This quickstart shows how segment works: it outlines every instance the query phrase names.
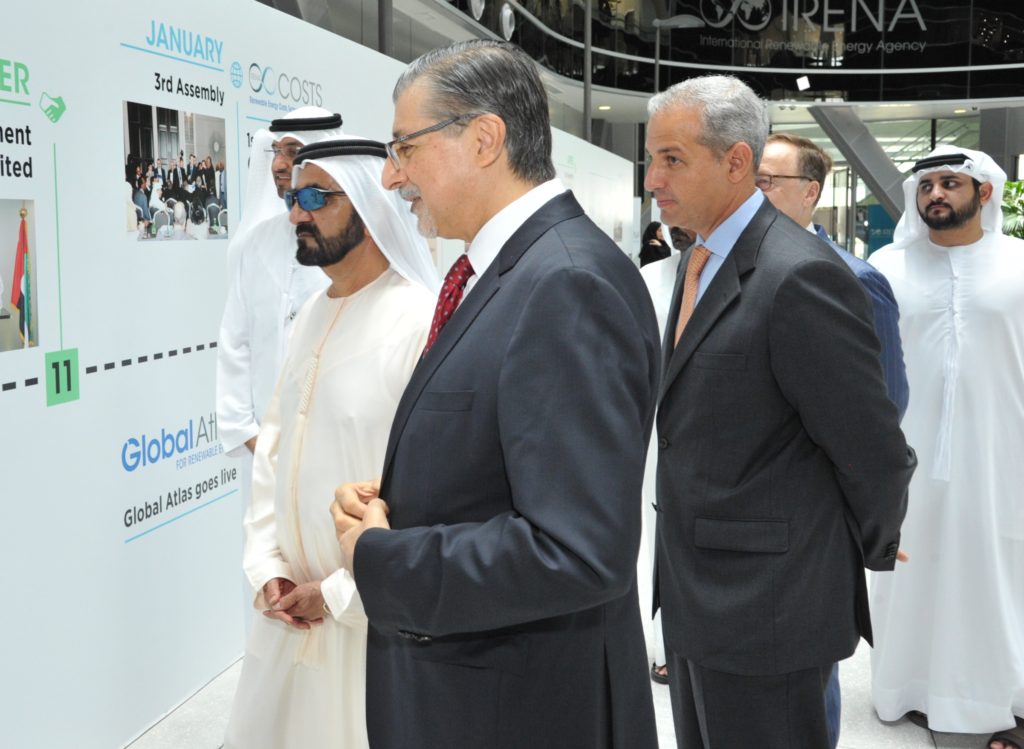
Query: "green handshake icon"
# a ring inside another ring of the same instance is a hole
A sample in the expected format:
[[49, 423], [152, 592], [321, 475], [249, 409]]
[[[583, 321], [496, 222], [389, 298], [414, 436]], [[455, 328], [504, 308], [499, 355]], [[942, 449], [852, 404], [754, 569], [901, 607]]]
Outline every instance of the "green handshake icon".
[[58, 122], [66, 110], [66, 106], [62, 97], [51, 97], [48, 93], [44, 92], [40, 100], [39, 106], [50, 121], [54, 123]]

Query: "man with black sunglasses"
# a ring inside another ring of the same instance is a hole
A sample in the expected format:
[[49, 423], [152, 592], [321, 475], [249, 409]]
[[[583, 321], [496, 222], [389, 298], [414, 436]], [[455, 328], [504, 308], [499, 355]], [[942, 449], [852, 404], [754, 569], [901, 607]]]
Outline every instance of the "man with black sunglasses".
[[[318, 269], [300, 266], [295, 258], [295, 238], [282, 197], [291, 182], [292, 160], [301, 145], [341, 135], [341, 116], [319, 108], [305, 106], [253, 134], [245, 203], [227, 251], [228, 290], [218, 338], [216, 394], [218, 433], [225, 452], [241, 460], [242, 507], [249, 506], [251, 459], [261, 422], [273, 392], [284, 350], [296, 312], [311, 294], [327, 285], [326, 277]], [[252, 599], [248, 582], [243, 582], [244, 611], [251, 611]], [[172, 169], [172, 187], [183, 172], [183, 168]], [[179, 201], [188, 195], [179, 181]], [[245, 616], [247, 630], [252, 617]]]
[[254, 623], [224, 746], [251, 749], [366, 747], [364, 709], [366, 620], [352, 575], [344, 569], [327, 508], [338, 484], [363, 479], [379, 472], [396, 406], [425, 342], [438, 283], [428, 248], [399, 197], [382, 188], [378, 177], [386, 154], [382, 143], [349, 137], [308, 145], [295, 155], [294, 188], [283, 195], [297, 242], [297, 262], [327, 276], [329, 287], [311, 296], [298, 313], [275, 393], [262, 422], [254, 459], [253, 497], [246, 519], [245, 569], [263, 616]]
[[273, 390], [291, 322], [304, 301], [314, 292], [326, 286], [326, 279], [316, 268], [302, 268], [295, 259], [294, 235], [282, 197], [291, 184], [291, 170], [296, 153], [304, 144], [341, 136], [341, 116], [318, 108], [305, 107], [271, 123], [269, 129], [254, 134], [245, 204], [240, 222], [228, 250], [229, 291], [222, 322], [218, 354], [218, 432], [226, 453], [241, 456], [244, 447], [253, 452], [260, 421]]

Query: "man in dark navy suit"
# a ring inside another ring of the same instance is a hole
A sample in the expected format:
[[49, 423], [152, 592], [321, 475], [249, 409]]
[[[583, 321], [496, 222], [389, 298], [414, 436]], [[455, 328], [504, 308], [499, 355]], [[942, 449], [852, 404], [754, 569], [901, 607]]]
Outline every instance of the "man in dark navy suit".
[[874, 326], [881, 345], [881, 362], [889, 396], [897, 407], [901, 419], [908, 405], [909, 391], [899, 331], [899, 309], [890, 285], [883, 274], [872, 266], [834, 243], [822, 225], [813, 223], [813, 213], [820, 199], [825, 179], [831, 170], [832, 162], [828, 154], [809, 139], [786, 133], [773, 133], [768, 138], [755, 181], [775, 207], [797, 223], [829, 243], [860, 280], [872, 303]]
[[655, 749], [657, 742], [636, 583], [636, 565], [641, 529], [641, 484], [660, 368], [657, 323], [644, 283], [627, 256], [592, 222], [554, 174], [547, 97], [533, 61], [514, 45], [475, 40], [428, 53], [410, 65], [396, 86], [394, 132], [383, 182], [409, 200], [423, 233], [466, 240], [468, 248], [446, 277], [426, 349], [398, 406], [379, 487], [363, 494], [343, 487], [334, 509], [344, 555], [352, 570], [369, 620], [366, 703], [370, 744], [377, 749], [420, 747], [511, 749]]
[[[871, 299], [875, 331], [881, 346], [881, 362], [889, 396], [898, 409], [901, 421], [908, 405], [909, 391], [899, 331], [899, 309], [890, 285], [883, 274], [872, 266], [834, 243], [823, 227], [813, 222], [813, 213], [821, 197], [825, 179], [831, 170], [832, 161], [828, 154], [808, 138], [786, 133], [774, 133], [768, 137], [755, 180], [756, 184], [776, 208], [797, 223], [829, 243], [855, 274]], [[829, 737], [832, 749], [838, 745], [841, 709], [841, 697], [837, 664], [831, 672], [826, 692], [826, 703]]]

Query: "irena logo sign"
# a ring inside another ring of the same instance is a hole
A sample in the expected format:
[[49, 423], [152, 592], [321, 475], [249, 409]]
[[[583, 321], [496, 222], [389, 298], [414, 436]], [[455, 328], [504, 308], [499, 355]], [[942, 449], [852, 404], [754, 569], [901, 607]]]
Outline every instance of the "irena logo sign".
[[709, 28], [724, 28], [734, 23], [749, 31], [760, 31], [766, 28], [779, 11], [781, 30], [796, 30], [804, 23], [831, 32], [844, 31], [854, 33], [871, 28], [877, 31], [893, 31], [898, 22], [914, 20], [922, 31], [928, 30], [916, 0], [776, 0], [773, 8], [773, 0], [700, 0], [701, 17]]

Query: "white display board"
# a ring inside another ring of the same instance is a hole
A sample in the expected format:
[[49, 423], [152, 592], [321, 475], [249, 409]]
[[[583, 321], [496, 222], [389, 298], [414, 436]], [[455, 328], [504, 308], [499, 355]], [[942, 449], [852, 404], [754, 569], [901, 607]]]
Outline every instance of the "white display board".
[[[224, 455], [218, 442], [214, 399], [215, 344], [225, 295], [225, 249], [239, 217], [251, 133], [299, 105], [314, 104], [342, 113], [346, 132], [382, 139], [390, 138], [392, 85], [404, 65], [250, 0], [179, 1], [169, 5], [123, 4], [109, 8], [66, 0], [20, 5], [15, 20], [0, 27], [0, 299], [0, 557], [7, 612], [0, 622], [4, 684], [0, 708], [3, 747], [122, 747], [236, 659], [243, 650], [243, 619], [238, 592], [241, 546], [238, 464]], [[555, 163], [595, 220], [626, 249], [633, 230], [630, 164], [573, 137], [556, 132]], [[177, 227], [172, 209], [157, 232], [157, 206], [140, 219], [129, 182], [136, 158], [185, 156], [211, 160], [205, 192], [179, 196], [200, 209]], [[12, 294], [22, 209], [26, 210], [28, 342], [23, 342]], [[228, 216], [220, 221], [206, 205], [211, 195]]]

